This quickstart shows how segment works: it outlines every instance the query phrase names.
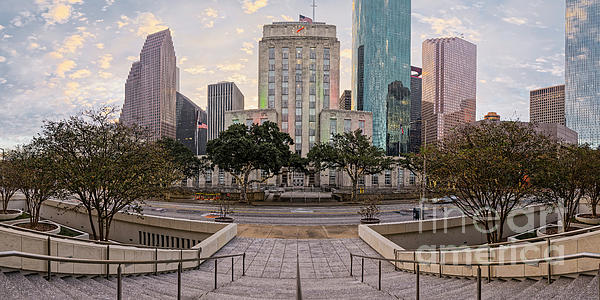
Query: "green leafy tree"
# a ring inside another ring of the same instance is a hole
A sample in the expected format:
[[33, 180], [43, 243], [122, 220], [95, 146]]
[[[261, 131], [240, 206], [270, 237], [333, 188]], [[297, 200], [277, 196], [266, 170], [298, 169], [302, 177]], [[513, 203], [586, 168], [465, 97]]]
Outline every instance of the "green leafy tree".
[[[174, 167], [168, 169], [174, 173], [166, 178], [173, 177], [177, 181], [185, 180], [188, 178], [196, 178], [200, 172], [207, 168], [206, 162], [202, 160], [193, 154], [194, 153], [181, 143], [171, 138], [162, 138], [157, 142], [166, 154], [167, 158]], [[168, 187], [172, 186], [172, 182], [164, 182], [165, 188], [165, 198], [169, 199], [170, 195]]]
[[600, 172], [597, 171], [600, 170], [600, 149], [589, 149], [587, 155], [587, 159], [584, 161], [587, 161], [586, 168], [583, 172], [587, 182], [587, 192], [586, 194], [588, 198], [590, 208], [591, 208], [593, 217], [598, 218], [597, 206], [600, 204]]
[[13, 158], [11, 152], [5, 158], [4, 155], [0, 163], [0, 201], [2, 201], [2, 213], [7, 215], [8, 211], [8, 205], [10, 201], [19, 188], [19, 171]]
[[394, 160], [386, 156], [384, 151], [372, 145], [367, 136], [363, 135], [360, 129], [359, 130], [336, 135], [333, 137], [330, 143], [324, 143], [316, 144], [310, 151], [307, 156], [311, 167], [315, 170], [335, 169], [339, 171], [343, 171], [350, 177], [352, 184], [352, 190], [351, 197], [352, 201], [357, 201], [358, 180], [363, 176], [377, 174], [389, 169], [394, 165]]
[[57, 156], [60, 162], [57, 168], [59, 183], [63, 190], [80, 201], [80, 206], [86, 210], [94, 239], [108, 241], [113, 217], [121, 211], [141, 214], [141, 205], [145, 199], [161, 195], [168, 186], [177, 179], [175, 171], [176, 167], [165, 149], [156, 143], [148, 142], [146, 131], [138, 127], [125, 125], [115, 121], [118, 112], [112, 107], [103, 107], [97, 110], [90, 110], [65, 120], [46, 122], [40, 139], [46, 148]]
[[[294, 143], [289, 134], [281, 132], [275, 123], [267, 121], [261, 125], [254, 124], [249, 128], [243, 124], [234, 124], [220, 134], [219, 138], [209, 141], [207, 145], [207, 158], [213, 166], [231, 174], [241, 186], [241, 202], [247, 202], [247, 188], [254, 183], [262, 183], [275, 176], [280, 174], [284, 167], [301, 167], [302, 161], [296, 154], [291, 152], [290, 147]], [[251, 179], [251, 173], [261, 170], [266, 175], [255, 179]]]
[[59, 182], [59, 174], [57, 171], [59, 164], [59, 160], [55, 153], [47, 150], [39, 139], [35, 139], [30, 144], [20, 147], [11, 154], [14, 156], [14, 166], [18, 171], [18, 187], [25, 197], [28, 212], [30, 216], [30, 229], [37, 229], [40, 218], [40, 210], [43, 203], [52, 197], [59, 196], [61, 189]]
[[159, 146], [160, 146], [166, 151], [168, 158], [172, 161], [176, 168], [173, 170], [177, 172], [174, 176], [180, 176], [181, 179], [197, 176], [200, 169], [203, 167], [202, 162], [199, 158], [195, 156], [191, 150], [186, 147], [182, 143], [171, 138], [163, 138], [158, 141]]
[[589, 172], [598, 172], [590, 168], [589, 161], [592, 150], [585, 146], [556, 144], [554, 148], [545, 155], [543, 160], [541, 172], [533, 178], [534, 182], [540, 189], [540, 201], [551, 205], [559, 211], [563, 224], [563, 231], [569, 230], [571, 222], [577, 212], [581, 200], [590, 190]]
[[[549, 151], [551, 143], [545, 136], [537, 134], [532, 126], [517, 122], [484, 122], [459, 127], [436, 146], [425, 151], [427, 163], [428, 186], [436, 192], [446, 195], [454, 195], [453, 202], [465, 215], [473, 219], [487, 236], [488, 243], [502, 242], [506, 221], [512, 210], [522, 204], [524, 200], [535, 194], [536, 190], [529, 180], [540, 171], [542, 157]], [[422, 163], [417, 158], [415, 167]]]

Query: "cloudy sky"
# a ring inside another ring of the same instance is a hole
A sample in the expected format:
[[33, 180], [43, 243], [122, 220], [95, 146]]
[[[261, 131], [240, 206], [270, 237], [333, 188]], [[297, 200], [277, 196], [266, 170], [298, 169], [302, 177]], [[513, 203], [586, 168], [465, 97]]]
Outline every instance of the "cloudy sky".
[[[0, 147], [9, 147], [26, 142], [38, 131], [44, 119], [56, 120], [90, 107], [105, 104], [121, 105], [124, 97], [124, 84], [132, 62], [137, 59], [146, 35], [168, 27], [172, 30], [178, 64], [181, 69], [181, 91], [202, 107], [206, 107], [206, 84], [227, 80], [235, 81], [245, 95], [247, 108], [257, 108], [257, 46], [262, 34], [262, 25], [273, 21], [296, 20], [299, 14], [312, 15], [311, 0], [18, 0], [1, 0], [0, 5]], [[534, 88], [564, 83], [564, 0], [501, 0], [485, 1], [463, 0], [414, 0], [412, 22], [412, 64], [421, 66], [421, 43], [426, 38], [461, 35], [478, 45], [478, 84], [477, 115], [479, 120], [487, 111], [496, 111], [504, 118], [529, 120], [528, 91]], [[317, 0], [316, 20], [336, 25], [341, 43], [341, 89], [350, 89], [352, 0]]]

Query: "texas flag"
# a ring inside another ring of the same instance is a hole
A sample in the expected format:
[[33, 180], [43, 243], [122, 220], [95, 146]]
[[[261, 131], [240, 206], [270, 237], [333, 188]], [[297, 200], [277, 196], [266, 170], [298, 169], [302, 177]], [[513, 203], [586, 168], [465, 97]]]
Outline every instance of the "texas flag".
[[313, 22], [314, 21], [310, 18], [302, 15], [299, 15], [299, 21], [302, 22], [306, 22], [312, 24]]
[[208, 125], [204, 123], [200, 122], [198, 124], [198, 129], [208, 129]]

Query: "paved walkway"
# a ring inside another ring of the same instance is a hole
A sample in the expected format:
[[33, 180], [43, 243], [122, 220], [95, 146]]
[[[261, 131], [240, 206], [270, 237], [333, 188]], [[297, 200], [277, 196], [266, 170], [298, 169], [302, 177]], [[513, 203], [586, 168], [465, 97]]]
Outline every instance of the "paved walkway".
[[242, 224], [238, 224], [238, 237], [255, 238], [266, 238], [289, 239], [329, 239], [352, 238], [358, 238], [358, 225], [339, 225], [323, 226], [319, 225], [311, 226], [279, 225]]
[[[339, 239], [317, 240], [299, 239], [295, 240], [287, 239], [260, 239], [236, 237], [215, 254], [222, 255], [246, 252], [246, 275], [254, 277], [273, 278], [295, 278], [297, 256], [300, 263], [301, 278], [333, 278], [348, 277], [350, 268], [350, 253], [374, 256], [379, 256], [376, 252], [360, 239]], [[231, 259], [223, 259], [218, 262], [218, 272], [230, 274], [231, 270]], [[365, 260], [365, 274], [377, 274], [378, 266], [376, 262], [371, 260]], [[213, 260], [203, 263], [200, 270], [209, 271], [215, 270]], [[360, 274], [360, 259], [355, 259], [353, 267], [355, 274]], [[393, 265], [384, 263], [382, 267], [382, 272], [393, 272]], [[235, 261], [235, 274], [241, 272], [241, 258]]]

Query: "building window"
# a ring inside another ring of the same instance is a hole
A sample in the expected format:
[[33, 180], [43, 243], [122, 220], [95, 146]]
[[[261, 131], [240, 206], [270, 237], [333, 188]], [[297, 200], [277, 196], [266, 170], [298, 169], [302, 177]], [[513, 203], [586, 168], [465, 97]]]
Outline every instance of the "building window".
[[358, 185], [363, 186], [365, 185], [365, 175], [361, 175], [359, 178], [358, 183]]
[[375, 186], [379, 185], [379, 178], [378, 174], [374, 174], [373, 176], [372, 174], [371, 182], [372, 180], [372, 185]]
[[331, 118], [330, 121], [330, 133], [331, 137], [332, 137], [337, 134], [337, 119], [333, 118]]
[[365, 120], [359, 120], [359, 129], [361, 130], [362, 134], [365, 134]]
[[212, 170], [208, 170], [207, 172], [206, 170], [205, 177], [205, 184], [208, 185], [212, 185]]
[[281, 128], [283, 132], [288, 132], [289, 128], [288, 127], [288, 123], [287, 121], [283, 121], [282, 124], [282, 128]]
[[329, 185], [332, 186], [336, 186], [336, 170], [334, 169], [330, 169], [329, 172]]
[[302, 59], [302, 52], [303, 48], [301, 47], [297, 47], [296, 50], [296, 59]]
[[409, 178], [409, 184], [411, 185], [415, 185], [416, 181], [416, 177], [414, 173], [411, 172]]
[[345, 119], [344, 122], [344, 132], [346, 133], [351, 132], [351, 119]]
[[261, 118], [260, 121], [261, 126], [263, 124], [267, 121], [269, 120], [266, 118]]
[[218, 177], [219, 175], [218, 180], [218, 184], [220, 185], [224, 185], [225, 183], [225, 174], [223, 170], [219, 170]]
[[269, 59], [275, 59], [275, 49], [274, 47], [270, 47], [268, 50], [269, 55]]
[[253, 119], [247, 119], [246, 121], [246, 125], [247, 127], [251, 127], [253, 123]]
[[391, 185], [391, 172], [390, 170], [386, 170], [385, 173], [385, 185]]
[[400, 168], [398, 171], [398, 186], [404, 186], [404, 169]]

